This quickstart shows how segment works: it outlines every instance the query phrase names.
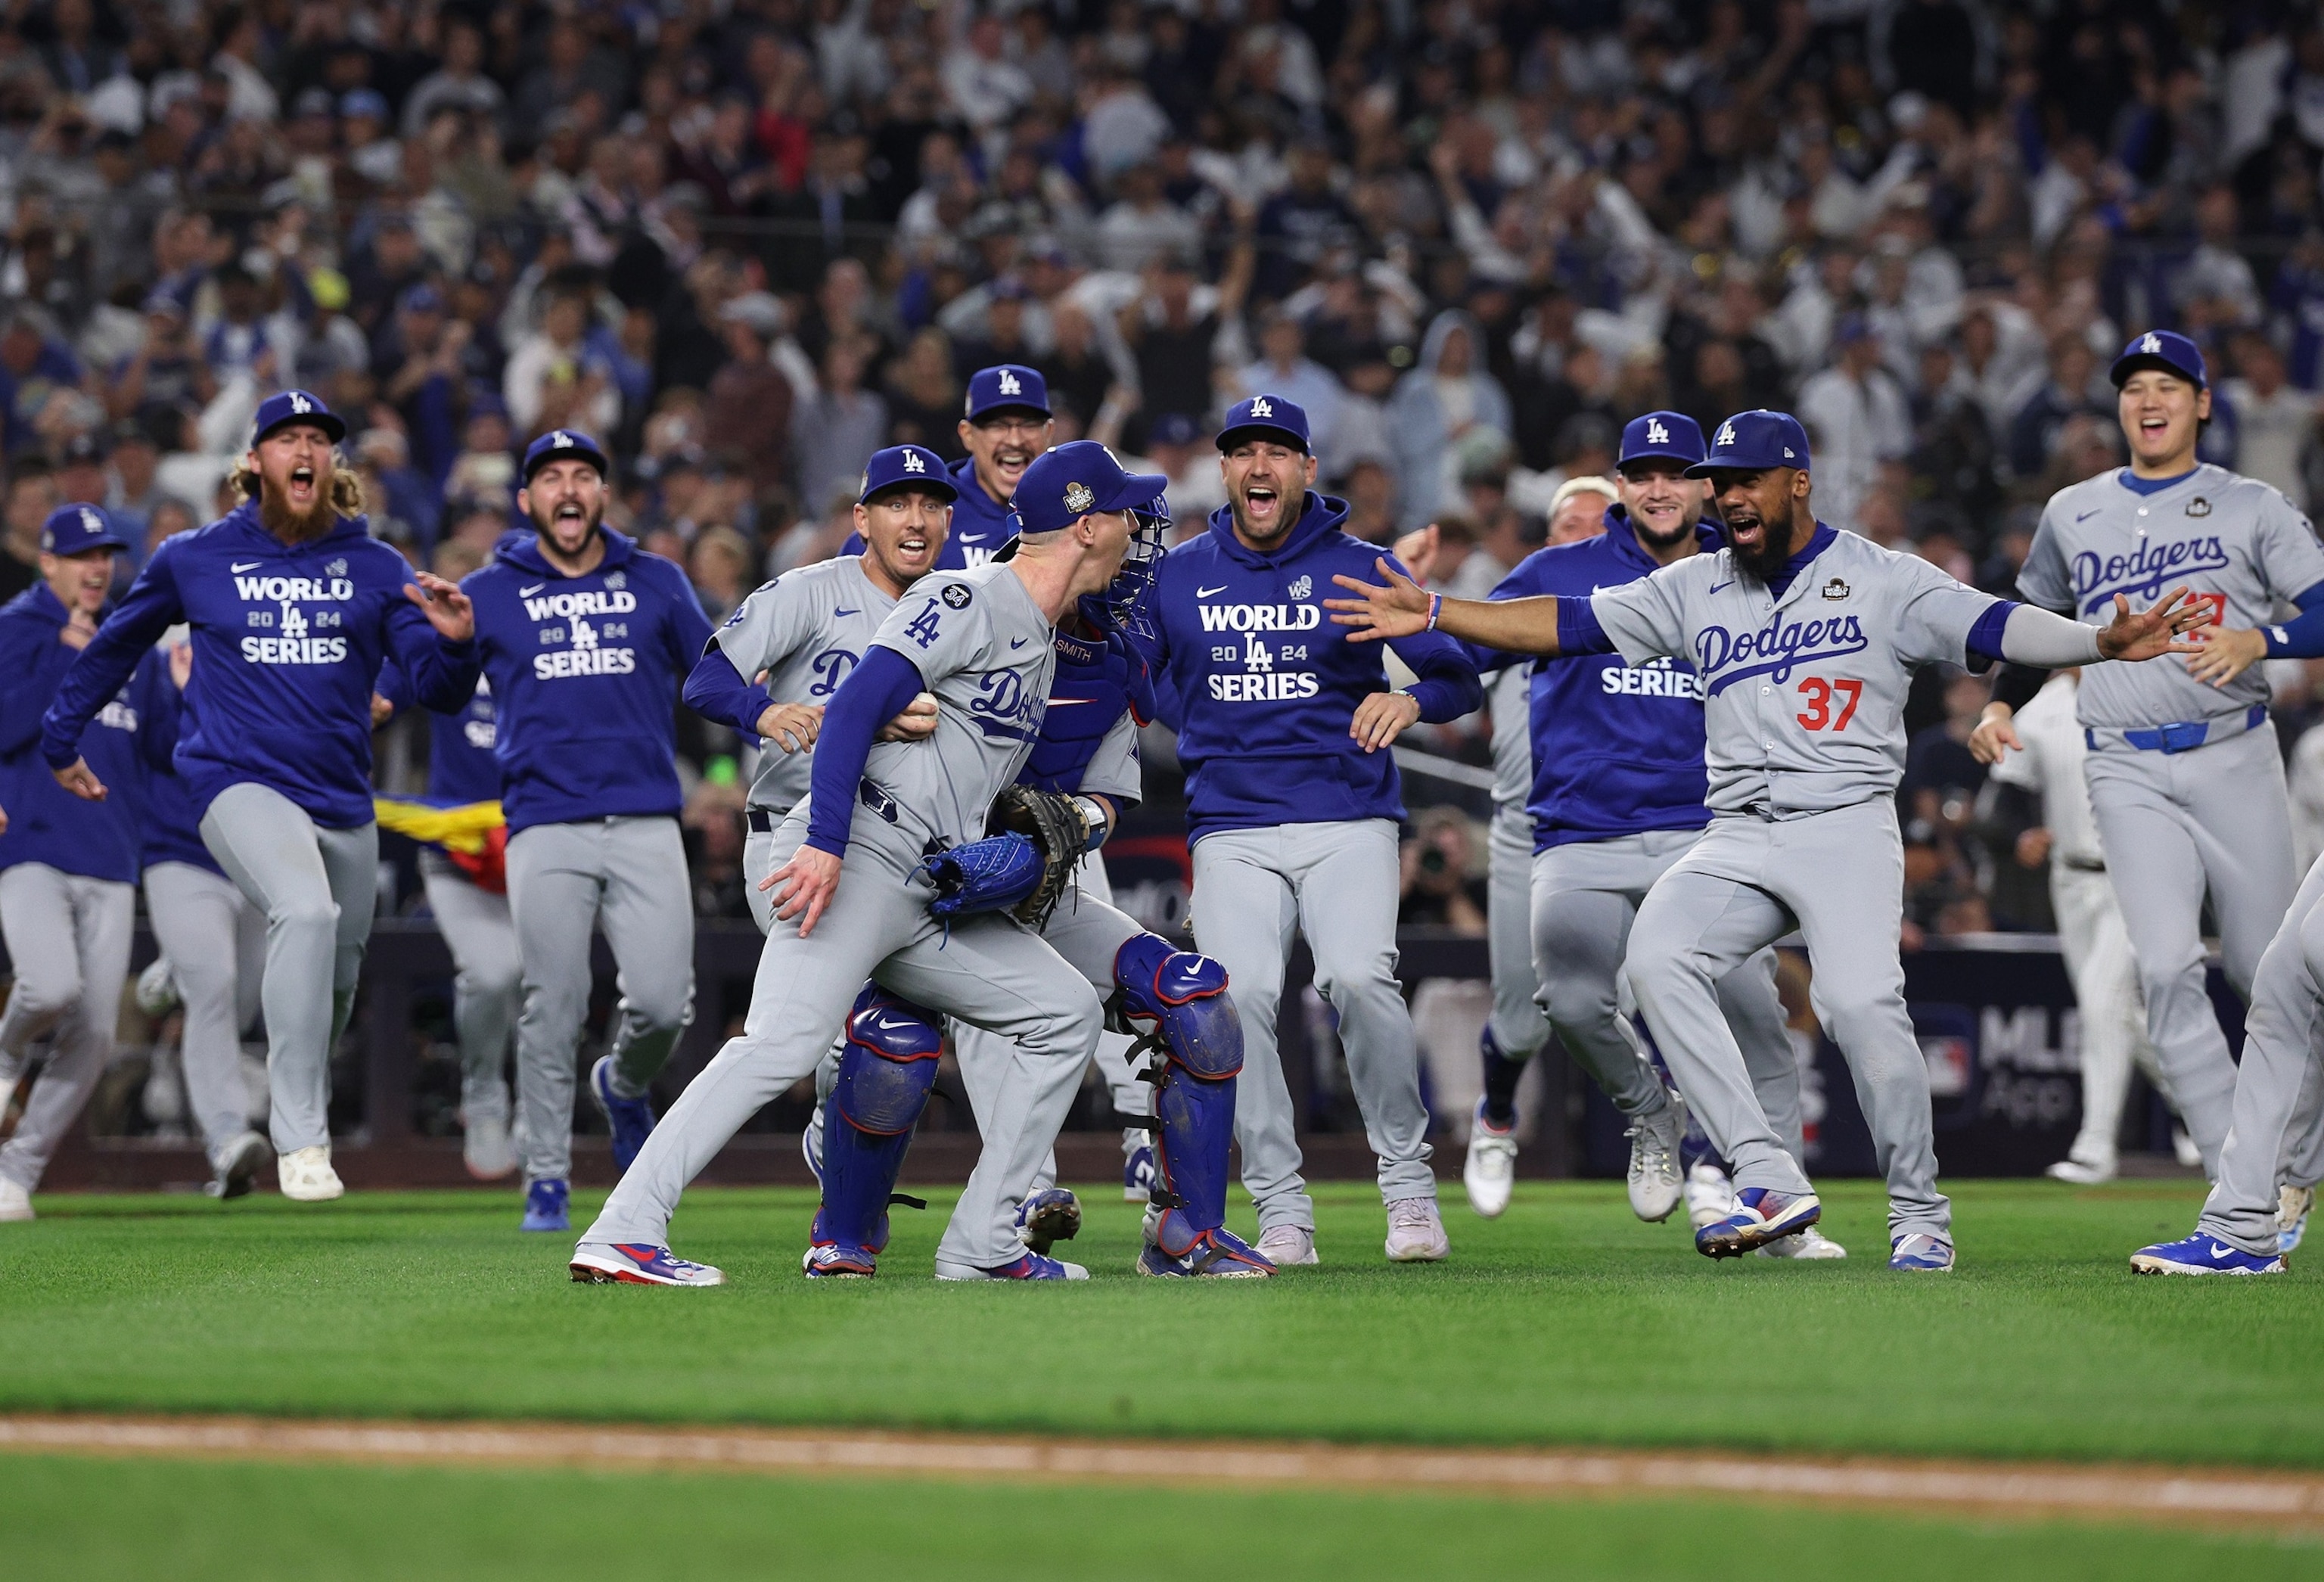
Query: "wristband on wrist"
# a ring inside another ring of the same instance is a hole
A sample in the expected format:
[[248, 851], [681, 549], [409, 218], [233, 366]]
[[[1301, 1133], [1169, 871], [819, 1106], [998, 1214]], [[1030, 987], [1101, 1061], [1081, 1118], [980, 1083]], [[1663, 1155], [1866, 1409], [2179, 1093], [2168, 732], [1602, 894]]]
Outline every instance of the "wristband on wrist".
[[1434, 630], [1437, 626], [1443, 600], [1442, 593], [1431, 593], [1429, 609], [1425, 630]]
[[1090, 827], [1090, 832], [1084, 851], [1093, 851], [1102, 844], [1109, 832], [1109, 823], [1102, 805], [1088, 795], [1077, 795], [1073, 799], [1075, 804], [1082, 811]]

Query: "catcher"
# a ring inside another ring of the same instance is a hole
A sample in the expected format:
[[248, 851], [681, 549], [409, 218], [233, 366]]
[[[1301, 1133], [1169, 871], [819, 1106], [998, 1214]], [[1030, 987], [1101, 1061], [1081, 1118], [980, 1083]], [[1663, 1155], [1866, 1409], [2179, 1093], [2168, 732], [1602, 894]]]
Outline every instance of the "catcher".
[[[1131, 1063], [1152, 1057], [1144, 1079], [1155, 1086], [1155, 1175], [1138, 1270], [1160, 1277], [1266, 1277], [1275, 1267], [1223, 1227], [1235, 1077], [1241, 1066], [1241, 1028], [1217, 962], [1174, 948], [1092, 892], [1078, 876], [1139, 785], [1136, 727], [1151, 713], [1150, 689], [1128, 631], [1139, 618], [1167, 524], [1167, 504], [1158, 497], [1131, 512], [1137, 530], [1122, 570], [1103, 594], [1084, 598], [1058, 627], [1052, 706], [1019, 780], [994, 800], [986, 837], [930, 856], [922, 868], [935, 893], [928, 911], [943, 921], [1001, 911], [1039, 934], [1104, 997], [1109, 1026], [1137, 1038]], [[836, 1083], [826, 1103], [821, 1201], [805, 1267], [811, 1277], [872, 1275], [887, 1236], [887, 1208], [942, 1050], [936, 1015], [869, 985], [850, 1017]], [[964, 1066], [986, 1059], [1000, 1069], [963, 1073], [980, 1098], [980, 1120], [1000, 1180], [1037, 1180], [1054, 1144], [1054, 1129], [1019, 1124], [1024, 1116], [1063, 1111], [1042, 1102], [1039, 1088], [1060, 1078], [1001, 1038], [960, 1041]], [[1070, 1192], [1052, 1187], [1027, 1197], [1019, 1214], [1027, 1245], [1038, 1255], [1079, 1229], [1079, 1209]], [[1107, 472], [1102, 447], [1076, 443], [1044, 457], [1026, 480]], [[1026, 532], [1047, 532], [1042, 504], [1070, 509], [1069, 495], [1048, 503], [1019, 487]], [[1061, 696], [1083, 707], [1056, 709]]]

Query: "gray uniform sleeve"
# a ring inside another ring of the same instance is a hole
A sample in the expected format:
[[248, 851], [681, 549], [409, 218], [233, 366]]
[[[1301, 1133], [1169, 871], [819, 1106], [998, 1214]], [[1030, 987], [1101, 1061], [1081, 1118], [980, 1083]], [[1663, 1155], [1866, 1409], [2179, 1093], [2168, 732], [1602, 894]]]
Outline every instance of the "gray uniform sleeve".
[[1103, 736], [1081, 777], [1080, 790], [1084, 793], [1109, 797], [1124, 808], [1142, 800], [1142, 770], [1136, 722], [1126, 710]]
[[2059, 533], [2053, 527], [2053, 514], [2060, 509], [2055, 497], [2045, 508], [2025, 562], [2017, 577], [2017, 588], [2024, 602], [2048, 610], [2072, 612], [2079, 617], [2074, 593]]
[[1968, 587], [1933, 565], [1913, 556], [1895, 556], [1895, 646], [1899, 658], [1911, 664], [1942, 662], [1961, 665], [1967, 663], [1966, 641], [1980, 617], [1998, 602], [1990, 595]]
[[755, 680], [761, 671], [772, 669], [818, 633], [824, 613], [807, 579], [797, 577], [767, 582], [750, 594], [713, 635], [712, 641], [746, 680]]
[[1636, 665], [1665, 656], [1688, 657], [1678, 576], [1695, 568], [1685, 561], [1676, 566], [1661, 569], [1644, 578], [1615, 587], [1599, 589], [1591, 596], [1591, 610], [1607, 635], [1628, 664]]
[[2324, 580], [2324, 546], [2319, 546], [2312, 523], [2277, 489], [2264, 486], [2253, 537], [2254, 552], [2264, 584], [2278, 601], [2288, 603]]
[[988, 591], [951, 573], [934, 573], [916, 584], [882, 623], [872, 641], [874, 646], [889, 648], [912, 661], [927, 685], [933, 688], [937, 680], [964, 670], [990, 668], [995, 639]]

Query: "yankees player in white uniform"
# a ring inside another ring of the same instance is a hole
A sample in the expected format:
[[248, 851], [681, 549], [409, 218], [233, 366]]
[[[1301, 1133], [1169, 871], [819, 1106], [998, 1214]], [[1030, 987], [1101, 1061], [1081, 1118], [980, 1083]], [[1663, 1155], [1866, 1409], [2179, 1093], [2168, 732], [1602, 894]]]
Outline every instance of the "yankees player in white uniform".
[[[2209, 892], [2228, 981], [2247, 999], [2259, 959], [2282, 922], [2297, 883], [2284, 772], [2263, 674], [2252, 670], [2212, 684], [2175, 661], [2135, 670], [2114, 666], [2083, 677], [2076, 708], [2089, 748], [2085, 778], [2105, 847], [2131, 859], [2108, 868], [2144, 987], [2149, 1036], [2208, 1172], [2213, 1173], [2229, 1122], [2236, 1072], [2207, 991], [2200, 911]], [[2096, 624], [2120, 597], [2146, 602], [2183, 583], [2215, 626], [2264, 627], [2281, 604], [2324, 604], [2324, 553], [2307, 518], [2275, 488], [2196, 460], [2200, 425], [2211, 410], [2203, 358], [2187, 338], [2158, 330], [2134, 340], [2112, 368], [2133, 464], [2061, 491], [2049, 501], [2017, 587], [2029, 604]], [[2032, 691], [2021, 671], [2006, 672], [1969, 745], [1987, 763], [2018, 744], [2009, 715]]]
[[[651, 1133], [570, 1262], [575, 1280], [685, 1285], [724, 1283], [719, 1270], [671, 1255], [667, 1227], [686, 1186], [756, 1111], [816, 1068], [869, 976], [891, 994], [1006, 1036], [1017, 1045], [1010, 1092], [984, 1138], [984, 1151], [936, 1255], [939, 1276], [958, 1279], [1085, 1277], [1086, 1272], [1025, 1251], [1014, 1218], [1031, 1180], [1009, 1179], [1030, 1135], [1052, 1142], [1104, 1022], [1097, 989], [1043, 940], [1004, 914], [981, 913], [946, 925], [931, 917], [927, 856], [983, 836], [991, 800], [1017, 776], [1037, 736], [1055, 669], [1054, 624], [1076, 598], [1107, 588], [1130, 545], [1129, 511], [1093, 491], [1083, 513], [1060, 531], [1025, 538], [1010, 560], [926, 576], [888, 617], [824, 717], [809, 793], [775, 834], [777, 917], [765, 944], [744, 1027], [693, 1081]], [[938, 698], [937, 728], [926, 741], [872, 745], [879, 725], [923, 689]]]
[[1992, 770], [1991, 782], [2038, 794], [2050, 870], [2050, 893], [2062, 955], [2080, 1013], [2080, 1053], [2083, 1105], [2081, 1126], [2066, 1159], [2047, 1167], [2051, 1178], [2082, 1186], [2112, 1180], [2117, 1170], [2117, 1138], [2134, 1062], [2161, 1087], [2157, 1053], [2148, 1039], [2136, 963], [2111, 884], [2084, 778], [2085, 740], [2075, 716], [2078, 673], [2060, 671], [2014, 719], [2024, 750], [2006, 755]]
[[1635, 923], [1624, 971], [1682, 1091], [1736, 1175], [1737, 1212], [1697, 1232], [1697, 1249], [1713, 1257], [1736, 1255], [1807, 1226], [1821, 1212], [1806, 1178], [1766, 1115], [1715, 994], [1720, 979], [1797, 926], [1808, 945], [1818, 1017], [1848, 1058], [1891, 1196], [1892, 1269], [1945, 1272], [1954, 1263], [1948, 1201], [1938, 1192], [1927, 1071], [1904, 1004], [1897, 941], [1902, 923], [1903, 853], [1893, 797], [1904, 763], [1903, 703], [1916, 665], [1985, 658], [2053, 666], [2195, 650], [2172, 639], [2176, 625], [2197, 619], [2172, 595], [2100, 632], [1963, 587], [1931, 565], [1814, 521], [1805, 430], [1789, 414], [1753, 410], [1723, 422], [1697, 476], [1710, 476], [1728, 545], [1590, 597], [1473, 603], [1434, 598], [1380, 564], [1388, 587], [1342, 579], [1358, 596], [1331, 604], [1359, 639], [1437, 629], [1512, 652], [1618, 652], [1633, 665], [1666, 656], [1692, 658], [1704, 683], [1711, 827], [1649, 892]]

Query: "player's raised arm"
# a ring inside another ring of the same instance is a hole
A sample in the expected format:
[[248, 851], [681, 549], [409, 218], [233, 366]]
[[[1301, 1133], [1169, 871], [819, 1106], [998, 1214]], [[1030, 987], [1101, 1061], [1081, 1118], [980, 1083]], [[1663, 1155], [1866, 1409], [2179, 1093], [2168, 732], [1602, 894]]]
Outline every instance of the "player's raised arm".
[[1453, 600], [1424, 589], [1382, 557], [1374, 563], [1384, 582], [1377, 584], [1338, 574], [1332, 580], [1357, 597], [1324, 600], [1334, 624], [1351, 628], [1345, 635], [1351, 641], [1377, 641], [1411, 636], [1429, 630], [1508, 652], [1553, 656], [1560, 652], [1558, 599], [1548, 597], [1496, 601]]

